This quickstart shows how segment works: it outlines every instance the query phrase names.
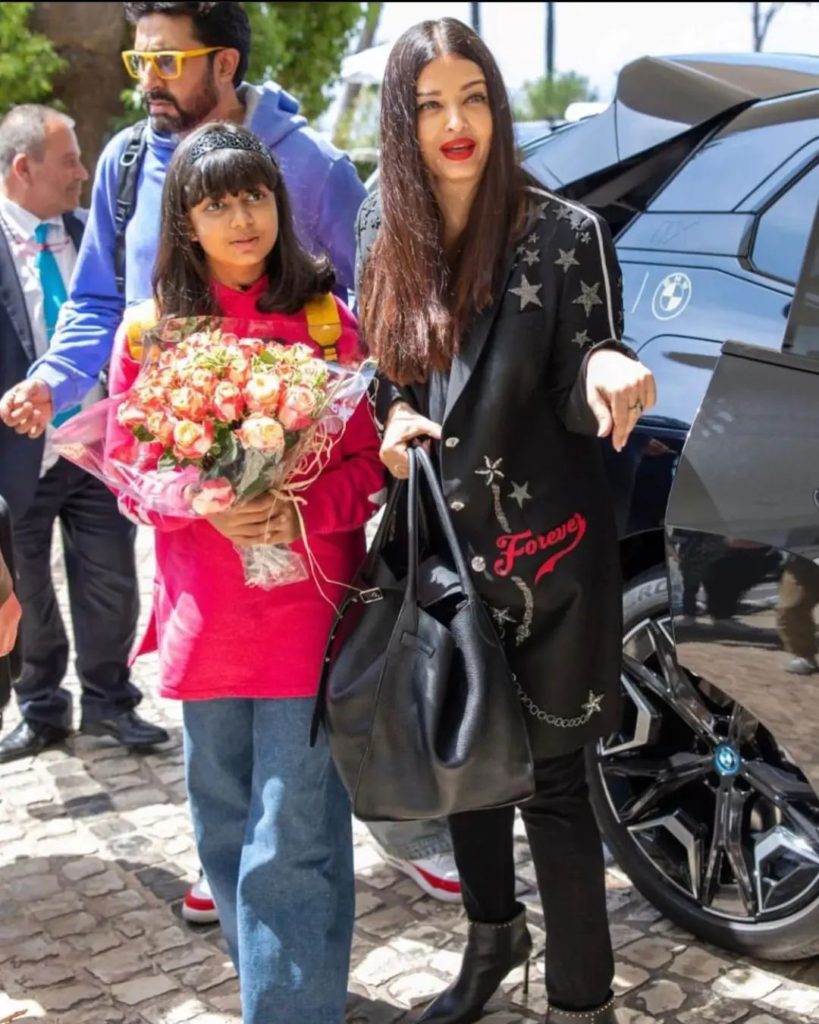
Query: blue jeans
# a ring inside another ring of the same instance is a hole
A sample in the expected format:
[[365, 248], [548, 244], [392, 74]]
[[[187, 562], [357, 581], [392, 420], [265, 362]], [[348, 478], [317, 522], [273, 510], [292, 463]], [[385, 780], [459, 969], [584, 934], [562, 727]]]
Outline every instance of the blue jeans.
[[183, 702], [187, 786], [199, 856], [213, 893], [223, 930], [240, 982], [244, 1024], [340, 1024], [344, 1017], [354, 912], [354, 886], [350, 805], [323, 741], [310, 749], [308, 737], [313, 701], [309, 699], [223, 699]]

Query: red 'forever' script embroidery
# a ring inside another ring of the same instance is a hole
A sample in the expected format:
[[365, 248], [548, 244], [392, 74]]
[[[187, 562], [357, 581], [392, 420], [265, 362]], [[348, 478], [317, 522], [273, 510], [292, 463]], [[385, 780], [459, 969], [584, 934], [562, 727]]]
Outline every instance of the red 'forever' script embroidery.
[[510, 576], [517, 561], [522, 557], [532, 557], [541, 552], [550, 550], [570, 537], [570, 543], [550, 555], [537, 570], [534, 581], [536, 583], [545, 575], [552, 572], [559, 560], [568, 554], [578, 546], [585, 535], [587, 527], [587, 519], [577, 511], [566, 522], [544, 534], [536, 535], [530, 530], [516, 534], [507, 534], [497, 537], [496, 545], [503, 554], [494, 564], [494, 572], [500, 576]]

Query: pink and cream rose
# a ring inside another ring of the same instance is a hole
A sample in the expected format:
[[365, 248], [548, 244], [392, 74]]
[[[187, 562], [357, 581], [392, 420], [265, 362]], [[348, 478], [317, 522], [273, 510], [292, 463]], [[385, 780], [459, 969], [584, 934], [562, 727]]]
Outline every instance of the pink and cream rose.
[[210, 394], [217, 381], [216, 375], [210, 370], [204, 367], [195, 367], [189, 374], [187, 382], [191, 387], [204, 394]]
[[180, 459], [200, 459], [208, 453], [214, 441], [214, 428], [211, 422], [199, 423], [188, 420], [181, 420], [173, 427], [173, 443], [174, 455]]
[[169, 416], [163, 409], [155, 409], [147, 411], [146, 424], [147, 428], [153, 436], [165, 446], [170, 446], [174, 440], [174, 428], [177, 421], [174, 417]]
[[229, 381], [220, 381], [214, 389], [211, 402], [213, 411], [220, 420], [228, 423], [240, 419], [244, 411], [245, 403], [243, 396], [239, 388]]
[[276, 373], [254, 373], [245, 386], [245, 392], [249, 407], [252, 411], [268, 413], [275, 415], [278, 408], [282, 389], [282, 380]]
[[283, 454], [285, 447], [285, 440], [283, 428], [275, 419], [261, 414], [254, 414], [246, 419], [236, 433], [244, 447], [256, 449], [270, 455]]
[[206, 397], [194, 388], [189, 386], [183, 386], [172, 391], [170, 395], [170, 405], [176, 415], [187, 420], [198, 420], [204, 417], [208, 408]]
[[288, 389], [285, 393], [278, 417], [285, 429], [295, 431], [304, 429], [313, 423], [317, 407], [317, 399], [314, 391], [309, 388], [301, 386], [295, 386]]
[[234, 503], [236, 495], [229, 481], [223, 478], [218, 478], [204, 481], [191, 500], [191, 506], [193, 511], [202, 516], [212, 515], [225, 511]]
[[147, 413], [141, 406], [125, 401], [117, 408], [117, 420], [119, 424], [131, 430], [141, 426], [146, 426]]

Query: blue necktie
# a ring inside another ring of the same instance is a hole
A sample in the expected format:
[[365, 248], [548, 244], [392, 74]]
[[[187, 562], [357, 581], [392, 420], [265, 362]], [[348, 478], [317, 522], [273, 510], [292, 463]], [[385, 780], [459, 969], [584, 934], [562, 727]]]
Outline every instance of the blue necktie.
[[[66, 288], [60, 270], [53, 252], [47, 245], [49, 223], [41, 223], [36, 227], [34, 236], [39, 247], [36, 260], [43, 296], [43, 309], [47, 342], [50, 343], [55, 330], [60, 310], [67, 298]], [[80, 405], [69, 408], [56, 416], [52, 422], [54, 426], [58, 426], [80, 410]]]
[[43, 294], [43, 306], [47, 340], [50, 344], [57, 322], [57, 319], [61, 308], [68, 297], [60, 270], [53, 252], [47, 245], [47, 239], [49, 224], [40, 223], [35, 230], [35, 239], [39, 247], [36, 262]]

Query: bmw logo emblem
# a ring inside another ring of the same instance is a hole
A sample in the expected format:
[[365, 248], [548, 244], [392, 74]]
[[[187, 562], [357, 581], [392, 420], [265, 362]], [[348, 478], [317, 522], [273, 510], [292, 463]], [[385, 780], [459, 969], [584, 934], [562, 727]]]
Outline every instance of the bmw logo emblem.
[[652, 313], [659, 320], [670, 320], [681, 314], [686, 308], [691, 298], [693, 289], [690, 277], [685, 272], [674, 272], [665, 276], [657, 286], [652, 299]]
[[716, 749], [714, 753], [714, 764], [716, 772], [722, 776], [733, 776], [737, 774], [741, 766], [741, 758], [738, 752], [731, 746], [727, 744], [721, 744]]

